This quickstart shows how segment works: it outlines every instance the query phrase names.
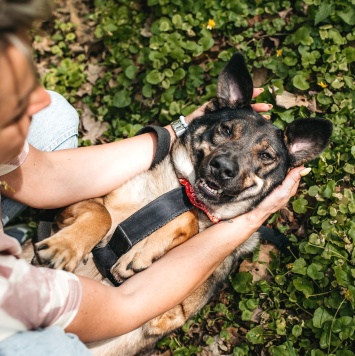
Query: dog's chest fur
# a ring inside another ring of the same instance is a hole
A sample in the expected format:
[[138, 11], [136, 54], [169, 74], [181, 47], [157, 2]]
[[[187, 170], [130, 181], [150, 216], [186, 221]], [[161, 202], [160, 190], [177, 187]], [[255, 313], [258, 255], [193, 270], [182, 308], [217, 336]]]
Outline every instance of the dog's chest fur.
[[115, 226], [152, 201], [164, 194], [180, 186], [179, 182], [172, 166], [170, 156], [167, 156], [156, 168], [142, 173], [126, 182], [125, 184], [104, 197], [104, 205], [111, 214], [113, 226]]

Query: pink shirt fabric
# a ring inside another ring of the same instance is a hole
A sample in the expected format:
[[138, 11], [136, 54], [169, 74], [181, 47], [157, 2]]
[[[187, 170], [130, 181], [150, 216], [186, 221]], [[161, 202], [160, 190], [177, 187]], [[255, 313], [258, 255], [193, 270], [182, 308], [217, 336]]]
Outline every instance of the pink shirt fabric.
[[[22, 251], [21, 247], [17, 240], [5, 234], [1, 222], [0, 223], [0, 342], [20, 331], [30, 330], [56, 325], [66, 328], [75, 317], [81, 303], [82, 295], [81, 285], [78, 279], [74, 274], [63, 271], [37, 267], [31, 265], [19, 257]], [[0, 166], [0, 177], [19, 167], [26, 159], [29, 149], [28, 144], [26, 144], [21, 154], [14, 160]], [[1, 221], [1, 205], [0, 207], [0, 221]]]

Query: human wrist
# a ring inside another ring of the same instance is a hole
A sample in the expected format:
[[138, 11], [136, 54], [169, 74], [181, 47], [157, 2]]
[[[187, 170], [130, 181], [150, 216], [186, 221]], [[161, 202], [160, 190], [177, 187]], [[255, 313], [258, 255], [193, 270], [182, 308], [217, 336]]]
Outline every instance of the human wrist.
[[257, 207], [244, 215], [248, 221], [248, 225], [251, 227], [255, 227], [253, 228], [258, 229], [271, 214], [271, 212], [266, 212], [265, 209], [259, 208], [261, 207]]

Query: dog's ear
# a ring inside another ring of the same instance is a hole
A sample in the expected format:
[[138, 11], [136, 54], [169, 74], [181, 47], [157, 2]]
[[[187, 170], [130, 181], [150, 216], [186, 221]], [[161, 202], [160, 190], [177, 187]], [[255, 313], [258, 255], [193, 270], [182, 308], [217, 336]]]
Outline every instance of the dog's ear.
[[233, 55], [220, 74], [218, 78], [216, 99], [215, 97], [207, 108], [208, 111], [214, 111], [220, 108], [228, 107], [233, 108], [250, 105], [253, 92], [253, 83], [250, 75], [243, 55], [238, 52]]
[[332, 125], [330, 121], [322, 118], [315, 118], [313, 119], [299, 119], [294, 121], [289, 125], [286, 128], [284, 132], [284, 140], [289, 153], [290, 163], [291, 167], [297, 167], [319, 156], [326, 147], [332, 134]]

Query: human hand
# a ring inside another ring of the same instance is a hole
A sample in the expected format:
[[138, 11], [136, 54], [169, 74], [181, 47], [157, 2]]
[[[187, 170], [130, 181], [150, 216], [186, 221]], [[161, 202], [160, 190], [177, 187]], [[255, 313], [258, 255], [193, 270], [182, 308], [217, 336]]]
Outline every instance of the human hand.
[[[266, 112], [270, 110], [273, 106], [272, 104], [262, 103], [254, 103], [256, 104], [251, 104], [252, 108], [257, 112]], [[263, 88], [254, 88], [253, 91], [253, 95], [252, 97], [254, 98], [261, 94], [264, 90]], [[270, 119], [270, 115], [263, 115], [265, 119]]]
[[305, 168], [302, 166], [293, 169], [288, 173], [282, 184], [273, 190], [257, 207], [252, 213], [257, 214], [263, 221], [271, 214], [277, 212], [287, 204], [291, 197], [295, 195], [298, 188], [301, 177], [306, 175], [310, 172], [311, 168]]
[[[189, 124], [192, 120], [205, 114], [205, 109], [209, 102], [207, 102], [203, 104], [203, 105], [187, 116], [185, 117], [185, 121]], [[270, 110], [273, 106], [271, 104], [263, 103], [257, 103], [251, 105], [253, 109], [257, 112], [266, 112]], [[253, 91], [253, 95], [252, 97], [254, 98], [261, 94], [264, 90], [263, 88], [254, 88]], [[270, 119], [270, 115], [264, 115], [265, 119]]]

